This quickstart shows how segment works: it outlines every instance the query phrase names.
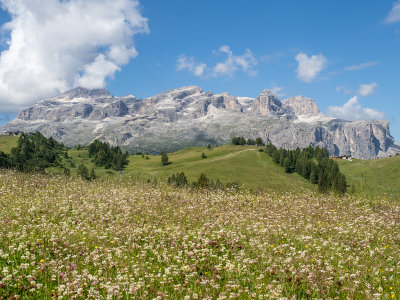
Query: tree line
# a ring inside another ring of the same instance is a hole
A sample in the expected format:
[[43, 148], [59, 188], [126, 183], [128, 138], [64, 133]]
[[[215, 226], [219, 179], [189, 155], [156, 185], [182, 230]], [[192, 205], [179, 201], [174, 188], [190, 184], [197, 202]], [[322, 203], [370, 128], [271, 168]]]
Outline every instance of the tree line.
[[233, 137], [231, 140], [231, 144], [234, 145], [256, 145], [258, 146], [265, 145], [262, 139], [262, 138], [259, 137], [254, 140], [249, 138], [249, 139], [246, 140], [244, 137]]
[[10, 155], [6, 154], [0, 150], [0, 168], [11, 168], [26, 172], [44, 172], [45, 169], [52, 166], [62, 166], [62, 157], [66, 157], [67, 155], [66, 149], [63, 144], [59, 143], [51, 137], [49, 138], [44, 137], [40, 132], [26, 134], [22, 133], [19, 138], [16, 147], [12, 148]]
[[320, 192], [325, 192], [332, 190], [338, 193], [344, 194], [347, 189], [347, 184], [345, 176], [339, 171], [339, 167], [337, 163], [329, 157], [329, 153], [326, 149], [318, 147], [314, 148], [310, 146], [303, 149], [287, 150], [283, 148], [279, 149], [270, 142], [266, 147], [265, 152], [270, 156], [274, 162], [284, 168], [286, 173], [291, 173], [295, 172], [312, 183], [317, 184]]
[[111, 168], [118, 171], [123, 169], [128, 163], [128, 152], [123, 153], [119, 146], [110, 146], [110, 144], [106, 142], [101, 142], [96, 139], [88, 147], [89, 158], [91, 157], [96, 166], [103, 166], [107, 169]]

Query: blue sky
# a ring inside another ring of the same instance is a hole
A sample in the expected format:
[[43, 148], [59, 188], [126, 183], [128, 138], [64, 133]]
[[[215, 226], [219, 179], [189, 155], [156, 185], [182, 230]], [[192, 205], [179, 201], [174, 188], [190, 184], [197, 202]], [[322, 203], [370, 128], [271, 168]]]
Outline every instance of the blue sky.
[[[60, 31], [67, 39], [76, 36], [79, 42], [91, 44], [86, 50], [64, 47], [53, 47], [59, 57], [71, 55], [68, 51], [81, 55], [82, 59], [71, 64], [85, 64], [85, 68], [71, 68], [61, 64], [54, 72], [59, 76], [55, 80], [49, 71], [42, 76], [49, 84], [40, 88], [40, 93], [31, 88], [31, 94], [25, 95], [14, 92], [6, 99], [0, 96], [1, 124], [14, 115], [19, 109], [38, 100], [45, 95], [51, 95], [61, 90], [81, 84], [91, 87], [105, 86], [113, 95], [133, 94], [139, 97], [148, 97], [168, 89], [189, 85], [198, 85], [204, 90], [218, 92], [226, 91], [233, 95], [255, 97], [265, 88], [274, 89], [281, 99], [298, 95], [310, 97], [317, 101], [321, 111], [337, 117], [360, 119], [384, 118], [391, 122], [391, 134], [400, 142], [400, 2], [390, 1], [192, 1], [176, 0], [172, 1], [146, 0], [138, 2], [127, 0], [114, 0], [126, 7], [125, 14], [134, 14], [141, 22], [136, 22], [134, 18], [130, 21], [131, 34], [117, 40], [113, 37], [108, 39], [93, 38], [97, 44], [82, 33], [88, 26], [79, 26], [79, 34], [74, 35], [60, 25]], [[46, 29], [45, 17], [35, 5], [24, 7], [43, 19], [34, 24], [28, 23], [21, 28], [29, 33], [43, 29], [44, 35], [37, 38], [52, 46], [61, 42]], [[26, 17], [9, 4], [7, 0], [1, 0], [4, 9], [0, 15], [1, 24]], [[105, 54], [105, 61], [101, 59], [110, 47], [119, 48], [134, 49], [137, 53], [127, 54], [124, 60], [113, 60]], [[54, 9], [54, 15], [65, 13], [62, 2], [55, 0], [47, 0], [53, 4], [48, 6], [49, 10]], [[1, 44], [3, 52], [9, 48], [10, 30], [3, 30]], [[0, 58], [0, 93], [7, 94], [12, 86], [10, 79], [2, 89], [1, 74], [2, 62]], [[106, 66], [107, 71], [96, 77], [96, 66]], [[34, 88], [43, 83], [32, 83], [27, 78], [18, 87], [31, 84]], [[126, 28], [118, 27], [111, 33], [118, 37]], [[116, 15], [108, 16], [108, 12], [100, 14], [109, 21]], [[97, 6], [102, 1], [87, 0], [87, 3]], [[18, 62], [20, 70], [31, 70], [22, 64]], [[46, 57], [52, 57], [52, 52], [46, 47]], [[13, 19], [7, 13], [14, 10]], [[105, 27], [99, 23], [99, 33]], [[71, 15], [73, 21], [77, 16]]]

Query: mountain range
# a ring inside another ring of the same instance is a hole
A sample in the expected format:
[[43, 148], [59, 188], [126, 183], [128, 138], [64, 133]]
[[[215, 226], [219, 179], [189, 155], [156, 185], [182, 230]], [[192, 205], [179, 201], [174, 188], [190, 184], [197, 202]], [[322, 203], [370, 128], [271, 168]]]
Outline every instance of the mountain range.
[[331, 118], [321, 114], [315, 100], [301, 96], [289, 98], [282, 101], [269, 90], [264, 90], [256, 99], [247, 97], [236, 97], [226, 93], [214, 94], [210, 92], [204, 92], [196, 85], [169, 90], [145, 99], [140, 99], [131, 95], [119, 97], [112, 96], [106, 89], [97, 89], [75, 88], [52, 98], [46, 99], [20, 111], [16, 119], [3, 126], [0, 130], [4, 132], [22, 131], [27, 132], [39, 131], [47, 137], [51, 136], [68, 146], [74, 146], [78, 144], [87, 145], [95, 139], [106, 141], [113, 145], [120, 145], [124, 150], [157, 153], [161, 151], [173, 151], [187, 147], [224, 144], [229, 143], [233, 136], [241, 136], [254, 139], [260, 137], [266, 142], [271, 142], [277, 146], [291, 149], [310, 145], [324, 147], [333, 155], [351, 155], [356, 158], [370, 159], [392, 156], [400, 152], [400, 145], [396, 143], [390, 134], [388, 121], [381, 120], [373, 121], [349, 121]]

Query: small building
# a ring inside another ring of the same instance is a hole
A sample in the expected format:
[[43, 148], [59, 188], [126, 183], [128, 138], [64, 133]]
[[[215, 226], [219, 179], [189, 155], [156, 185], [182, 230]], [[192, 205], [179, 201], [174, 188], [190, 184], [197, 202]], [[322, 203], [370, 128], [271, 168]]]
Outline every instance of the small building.
[[350, 155], [342, 155], [338, 156], [332, 156], [333, 159], [344, 159], [350, 161], [352, 161], [352, 156]]

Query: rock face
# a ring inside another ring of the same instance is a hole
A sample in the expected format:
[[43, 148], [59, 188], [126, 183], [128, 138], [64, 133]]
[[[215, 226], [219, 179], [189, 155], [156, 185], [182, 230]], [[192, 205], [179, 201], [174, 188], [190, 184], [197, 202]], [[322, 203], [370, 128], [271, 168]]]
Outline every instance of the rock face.
[[266, 89], [258, 96], [251, 110], [251, 112], [255, 113], [259, 115], [266, 116], [274, 118], [293, 118], [294, 114], [292, 110], [287, 106], [282, 104], [282, 103], [275, 94], [273, 94], [270, 90]]
[[329, 118], [319, 113], [318, 106], [312, 99], [299, 96], [280, 101], [270, 90], [264, 90], [256, 99], [243, 97], [238, 98], [226, 93], [216, 94], [202, 91], [197, 85], [167, 91], [145, 99], [139, 99], [133, 96], [114, 97], [105, 89], [91, 89], [77, 88], [63, 93], [56, 97], [43, 100], [32, 106], [21, 111], [16, 119], [2, 127], [1, 131], [21, 131], [28, 132], [39, 131], [47, 136], [51, 136], [69, 146], [80, 144], [88, 144], [97, 138], [131, 151], [147, 151], [153, 153], [178, 150], [187, 147], [229, 143], [233, 136], [242, 136], [253, 139], [259, 137], [280, 147], [291, 149], [310, 145], [324, 147], [333, 155], [350, 154], [354, 157], [367, 159], [395, 155], [400, 149], [389, 133], [389, 123], [385, 121], [347, 121]]
[[283, 104], [291, 108], [297, 116], [303, 115], [308, 116], [318, 116], [320, 113], [317, 105], [315, 101], [310, 98], [308, 98], [301, 96], [295, 96], [297, 97], [288, 98], [282, 101]]

